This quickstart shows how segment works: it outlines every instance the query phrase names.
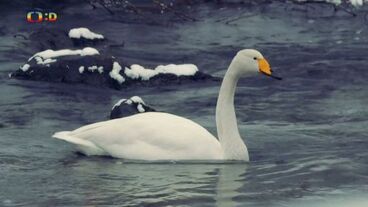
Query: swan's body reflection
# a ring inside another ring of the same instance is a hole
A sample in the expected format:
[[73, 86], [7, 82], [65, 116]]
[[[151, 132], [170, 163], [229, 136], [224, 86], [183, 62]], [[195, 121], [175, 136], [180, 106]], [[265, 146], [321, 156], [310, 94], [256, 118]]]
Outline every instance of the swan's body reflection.
[[223, 164], [219, 163], [207, 164], [185, 164], [181, 163], [171, 164], [124, 163], [119, 160], [111, 160], [111, 162], [106, 162], [106, 158], [100, 162], [98, 157], [91, 159], [80, 159], [71, 164], [70, 171], [68, 177], [73, 178], [73, 188], [70, 193], [78, 194], [82, 194], [83, 201], [83, 205], [110, 204], [116, 205], [161, 206], [171, 205], [176, 206], [184, 205], [193, 206], [235, 206], [240, 205], [235, 202], [234, 198], [240, 195], [239, 189], [244, 185], [242, 176], [245, 174], [247, 165], [243, 163], [231, 164]]
[[244, 182], [242, 182], [243, 177], [246, 171], [247, 166], [242, 164], [235, 164], [233, 165], [223, 165], [219, 167], [219, 174], [218, 178], [219, 178], [216, 189], [217, 190], [216, 199], [216, 206], [237, 206], [237, 204], [235, 200], [234, 199], [242, 193], [238, 190], [244, 185]]

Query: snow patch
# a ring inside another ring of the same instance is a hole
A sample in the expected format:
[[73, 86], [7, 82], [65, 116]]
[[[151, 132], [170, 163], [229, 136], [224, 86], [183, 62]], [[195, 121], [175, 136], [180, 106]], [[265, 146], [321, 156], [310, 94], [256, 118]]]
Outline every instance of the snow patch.
[[144, 104], [145, 106], [145, 102], [138, 96], [134, 96], [128, 99], [121, 99], [112, 107], [112, 111], [115, 107], [119, 107], [122, 103], [126, 103], [126, 104], [130, 105], [134, 103], [138, 104], [137, 105], [137, 108], [138, 112], [142, 113], [146, 111], [145, 110], [143, 106]]
[[28, 64], [25, 64], [19, 68], [24, 72], [28, 71], [28, 70], [30, 67], [30, 65]]
[[101, 67], [97, 67], [99, 68], [97, 69], [100, 74], [103, 73], [103, 68], [104, 70], [103, 66], [99, 66]]
[[81, 75], [84, 71], [84, 66], [80, 66], [79, 68], [79, 72]]
[[88, 70], [92, 72], [95, 72], [93, 71], [97, 70], [98, 67], [96, 66], [91, 66], [87, 68], [89, 69]]
[[160, 65], [154, 69], [160, 73], [164, 73], [174, 74], [178, 76], [190, 76], [195, 74], [198, 70], [197, 66], [193, 64], [182, 64], [180, 65], [171, 64], [167, 65]]
[[135, 64], [132, 64], [130, 68], [126, 67], [124, 73], [129, 77], [132, 79], [138, 79], [140, 78], [142, 80], [148, 80], [152, 77], [158, 74], [157, 73], [157, 72], [151, 69], [146, 69], [143, 67], [139, 65]]
[[85, 47], [87, 48], [82, 49], [80, 53], [81, 56], [86, 56], [99, 55], [98, 49], [97, 51], [95, 48], [89, 47]]
[[58, 60], [50, 58], [48, 59], [43, 60], [42, 58], [38, 57], [36, 59], [37, 64], [40, 64], [45, 65], [49, 67], [51, 65], [49, 64], [55, 62]]
[[100, 34], [95, 33], [91, 31], [87, 28], [82, 27], [80, 28], [74, 28], [70, 30], [68, 34], [69, 38], [73, 38], [78, 39], [82, 38], [94, 40], [95, 39], [104, 39], [104, 36]]
[[134, 96], [129, 99], [131, 100], [135, 103], [145, 104], [145, 102], [138, 96]]
[[101, 74], [103, 73], [103, 66], [98, 66], [94, 65], [89, 67], [88, 66], [88, 70], [92, 72], [97, 71]]
[[120, 106], [120, 105], [126, 101], [128, 99], [121, 99], [115, 104], [114, 105], [112, 108], [112, 110], [116, 107]]
[[[347, 0], [349, 1], [345, 1], [347, 2], [354, 6], [355, 7], [359, 7], [363, 6], [364, 2], [363, 0]], [[341, 0], [327, 0], [325, 1], [333, 4], [338, 5], [342, 4], [343, 1]], [[302, 2], [307, 0], [298, 0], [301, 2]]]
[[141, 113], [145, 112], [145, 110], [142, 105], [143, 104], [138, 104], [137, 106], [137, 110]]
[[173, 74], [177, 76], [191, 76], [195, 74], [198, 70], [197, 66], [193, 64], [185, 64], [177, 65], [173, 64], [165, 65], [160, 65], [158, 66], [154, 69], [147, 69], [142, 66], [137, 64], [133, 64], [130, 68], [126, 67], [124, 73], [129, 77], [133, 79], [149, 80], [151, 78], [159, 74]]
[[358, 7], [363, 6], [363, 0], [350, 0], [350, 2], [353, 6]]
[[125, 81], [125, 79], [121, 74], [120, 76], [120, 72], [122, 68], [119, 64], [118, 62], [114, 62], [113, 65], [112, 69], [109, 74], [111, 78], [115, 79], [116, 80], [121, 84]]
[[[42, 58], [44, 62], [46, 59], [50, 59], [63, 56], [77, 55], [84, 56], [95, 55], [99, 55], [99, 53], [95, 48], [87, 47], [81, 50], [72, 50], [68, 49], [56, 50], [56, 51], [49, 49], [35, 54], [30, 58], [27, 60], [30, 61], [34, 58], [35, 58], [37, 62]], [[53, 61], [54, 62], [57, 60]]]
[[[336, 5], [340, 5], [342, 3], [341, 0], [328, 0], [326, 1], [332, 3]], [[304, 0], [304, 1], [305, 1], [306, 0]]]

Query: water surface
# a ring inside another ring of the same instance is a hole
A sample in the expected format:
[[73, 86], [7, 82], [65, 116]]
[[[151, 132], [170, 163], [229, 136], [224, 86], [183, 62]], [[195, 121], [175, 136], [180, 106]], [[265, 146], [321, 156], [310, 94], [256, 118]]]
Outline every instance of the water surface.
[[[192, 8], [191, 14], [200, 20], [196, 22], [174, 22], [168, 25], [156, 25], [130, 22], [124, 23], [114, 21], [103, 9], [93, 11], [100, 15], [88, 16], [92, 9], [85, 5], [76, 5], [60, 9], [63, 18], [54, 25], [29, 25], [24, 22], [22, 9], [8, 9], [4, 18], [0, 23], [2, 30], [0, 41], [0, 177], [0, 206], [223, 206], [337, 206], [342, 203], [351, 206], [363, 206], [368, 202], [363, 195], [368, 192], [368, 155], [367, 148], [368, 104], [367, 37], [368, 29], [362, 13], [356, 18], [343, 13], [334, 15], [326, 8], [319, 8], [325, 13], [299, 11], [289, 4], [273, 3], [245, 8], [230, 6], [219, 7], [209, 4]], [[192, 119], [215, 133], [215, 105], [220, 83], [163, 86], [154, 88], [130, 88], [119, 91], [88, 86], [14, 80], [8, 78], [8, 73], [19, 67], [34, 52], [27, 41], [12, 36], [16, 33], [27, 34], [41, 27], [67, 30], [75, 26], [86, 26], [103, 34], [112, 41], [125, 41], [125, 48], [110, 48], [105, 50], [129, 62], [150, 66], [171, 63], [194, 63], [203, 71], [216, 76], [222, 76], [235, 52], [242, 48], [257, 48], [264, 54], [273, 68], [285, 80], [279, 81], [261, 77], [248, 78], [240, 81], [235, 101], [240, 132], [250, 152], [251, 163], [141, 163], [109, 158], [87, 157], [77, 154], [73, 146], [50, 137], [55, 131], [70, 130], [86, 124], [107, 119], [111, 108], [117, 100], [135, 95], [140, 96], [156, 109], [177, 114]], [[250, 15], [226, 24], [227, 19], [240, 14]]]

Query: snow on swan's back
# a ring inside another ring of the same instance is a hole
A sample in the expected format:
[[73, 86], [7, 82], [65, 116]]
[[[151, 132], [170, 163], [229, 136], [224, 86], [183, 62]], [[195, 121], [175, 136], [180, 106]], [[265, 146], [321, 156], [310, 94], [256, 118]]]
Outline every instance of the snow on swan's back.
[[119, 158], [143, 160], [176, 160], [223, 159], [223, 153], [220, 144], [217, 139], [204, 128], [191, 120], [167, 113], [155, 112], [148, 112], [123, 118], [100, 122], [93, 124], [84, 126], [73, 131], [55, 133], [53, 137], [67, 141], [77, 145], [78, 149], [83, 153], [87, 155], [108, 155]]

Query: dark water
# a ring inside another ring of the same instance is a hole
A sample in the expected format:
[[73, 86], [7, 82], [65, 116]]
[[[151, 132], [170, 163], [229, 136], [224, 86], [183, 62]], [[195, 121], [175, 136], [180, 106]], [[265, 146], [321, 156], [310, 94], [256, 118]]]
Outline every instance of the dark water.
[[[77, 5], [60, 9], [63, 18], [54, 25], [30, 25], [24, 22], [24, 9], [2, 9], [5, 15], [1, 21], [0, 56], [0, 178], [0, 206], [238, 206], [368, 206], [366, 195], [368, 191], [368, 82], [367, 57], [368, 29], [362, 12], [356, 18], [342, 12], [333, 15], [327, 7], [306, 12], [289, 4], [274, 3], [238, 9], [234, 6], [216, 7], [210, 4], [192, 8], [190, 13], [201, 21], [194, 22], [175, 22], [167, 26], [116, 22], [103, 10], [96, 10], [97, 15], [89, 17], [90, 10], [89, 6]], [[195, 63], [202, 71], [219, 76], [223, 75], [233, 55], [241, 48], [256, 48], [262, 52], [276, 72], [285, 78], [282, 82], [263, 77], [243, 79], [239, 84], [235, 101], [240, 132], [249, 149], [251, 162], [247, 164], [130, 163], [123, 160], [82, 156], [77, 154], [72, 146], [51, 138], [52, 132], [71, 129], [108, 118], [111, 107], [118, 99], [138, 95], [156, 109], [177, 114], [195, 120], [215, 134], [214, 113], [219, 84], [202, 84], [165, 86], [153, 88], [131, 88], [119, 91], [80, 86], [8, 79], [7, 74], [20, 66], [34, 52], [27, 44], [27, 40], [12, 37], [14, 33], [26, 34], [40, 27], [67, 30], [75, 26], [86, 26], [103, 34], [112, 41], [125, 41], [125, 48], [110, 48], [105, 50], [131, 62], [149, 66], [168, 63]], [[230, 19], [241, 14], [247, 16], [225, 24]]]

